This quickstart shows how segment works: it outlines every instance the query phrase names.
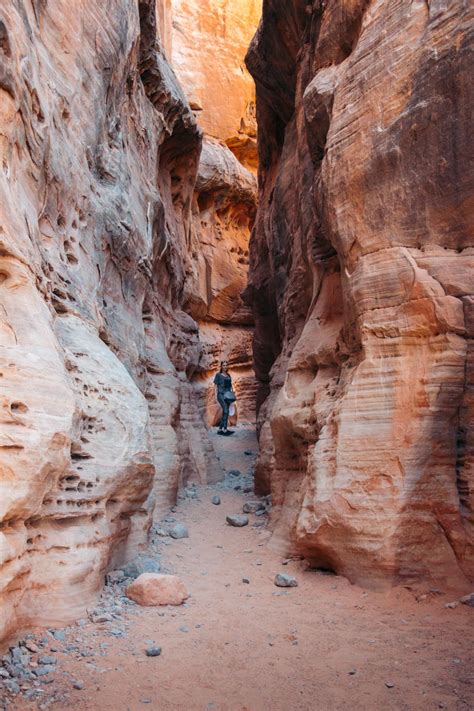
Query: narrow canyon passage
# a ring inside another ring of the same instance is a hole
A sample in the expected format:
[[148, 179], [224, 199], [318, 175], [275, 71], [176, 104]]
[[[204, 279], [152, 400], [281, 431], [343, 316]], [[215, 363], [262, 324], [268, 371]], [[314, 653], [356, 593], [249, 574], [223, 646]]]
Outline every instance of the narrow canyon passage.
[[[177, 540], [158, 536], [148, 554], [161, 562], [162, 571], [179, 575], [191, 594], [185, 605], [144, 608], [131, 602], [123, 593], [130, 580], [107, 585], [104, 594], [92, 617], [66, 628], [64, 635], [55, 630], [38, 632], [34, 640], [41, 648], [41, 655], [52, 656], [57, 662], [46, 683], [29, 692], [34, 701], [16, 700], [10, 709], [74, 708], [83, 711], [140, 711], [147, 708], [165, 711], [259, 711], [375, 709], [448, 709], [454, 711], [472, 709], [470, 682], [474, 660], [472, 647], [465, 645], [472, 614], [467, 606], [454, 610], [443, 607], [449, 596], [424, 585], [416, 589], [400, 588], [386, 592], [370, 592], [328, 572], [310, 570], [298, 560], [284, 559], [268, 545], [270, 534], [266, 517], [250, 516], [250, 525], [242, 529], [226, 525], [226, 516], [241, 513], [244, 502], [256, 500], [252, 493], [243, 494], [255, 456], [255, 436], [250, 428], [241, 430], [230, 443], [220, 440], [219, 455], [228, 475], [222, 483], [190, 489], [163, 525], [186, 524], [190, 537]], [[279, 588], [273, 584], [276, 572], [297, 576], [298, 588]], [[160, 656], [146, 657], [146, 649], [161, 647]], [[222, 504], [210, 503], [217, 494]]]
[[[413, 711], [474, 709], [473, 647], [474, 571], [474, 274], [473, 88], [474, 4], [465, 0], [1, 0], [0, 10], [0, 711], [181, 709], [227, 711]], [[221, 414], [213, 378], [227, 361], [237, 402], [232, 434], [216, 433]]]

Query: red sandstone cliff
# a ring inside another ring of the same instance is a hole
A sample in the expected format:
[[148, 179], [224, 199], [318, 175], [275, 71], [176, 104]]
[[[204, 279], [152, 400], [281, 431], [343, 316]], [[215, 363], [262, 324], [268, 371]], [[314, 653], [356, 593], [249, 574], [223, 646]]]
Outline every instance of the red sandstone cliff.
[[260, 204], [251, 247], [251, 270], [247, 297], [256, 319], [255, 364], [261, 388], [259, 490], [273, 493], [275, 538], [302, 553], [316, 565], [329, 567], [357, 581], [375, 584], [421, 576], [473, 576], [473, 445], [474, 385], [472, 115], [473, 8], [470, 2], [333, 0], [308, 3], [301, 0], [265, 0], [261, 24], [246, 60], [257, 84], [257, 115], [259, 124]]

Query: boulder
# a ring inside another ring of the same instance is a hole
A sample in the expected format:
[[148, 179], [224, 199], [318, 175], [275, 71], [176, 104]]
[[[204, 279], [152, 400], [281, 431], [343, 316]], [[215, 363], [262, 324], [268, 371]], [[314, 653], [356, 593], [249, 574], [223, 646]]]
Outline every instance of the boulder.
[[144, 573], [131, 583], [126, 590], [127, 597], [142, 606], [179, 605], [183, 603], [189, 596], [184, 584], [177, 576], [151, 573]]

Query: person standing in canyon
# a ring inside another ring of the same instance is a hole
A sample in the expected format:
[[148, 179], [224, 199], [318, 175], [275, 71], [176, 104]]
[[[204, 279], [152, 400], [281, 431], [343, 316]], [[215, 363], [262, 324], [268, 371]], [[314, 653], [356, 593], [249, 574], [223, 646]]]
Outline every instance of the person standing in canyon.
[[234, 434], [234, 431], [228, 429], [229, 410], [232, 404], [237, 400], [232, 388], [232, 379], [228, 369], [228, 362], [224, 360], [220, 365], [220, 371], [215, 375], [214, 382], [216, 389], [216, 398], [222, 409], [222, 416], [218, 428], [217, 434], [226, 436]]

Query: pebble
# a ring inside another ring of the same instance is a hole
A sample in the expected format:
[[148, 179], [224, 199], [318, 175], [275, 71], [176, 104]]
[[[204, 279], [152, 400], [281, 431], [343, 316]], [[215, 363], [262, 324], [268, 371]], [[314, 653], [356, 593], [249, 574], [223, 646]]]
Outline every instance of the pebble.
[[461, 598], [459, 602], [466, 605], [473, 607], [474, 607], [474, 592], [473, 592]]
[[58, 629], [56, 630], [52, 630], [51, 632], [54, 638], [58, 641], [64, 641], [66, 638], [66, 632], [63, 630]]
[[114, 619], [113, 618], [111, 614], [97, 611], [93, 611], [90, 615], [90, 618], [92, 622], [97, 624], [101, 623], [110, 622]]
[[45, 655], [42, 656], [38, 658], [38, 663], [41, 665], [53, 665], [57, 664], [57, 659], [51, 656]]
[[183, 626], [179, 628], [179, 632], [180, 631], [184, 633], [188, 633], [189, 632], [189, 628], [185, 626]]
[[25, 644], [26, 649], [33, 653], [38, 653], [39, 651], [39, 647], [35, 643], [31, 641], [27, 641]]
[[243, 504], [243, 513], [247, 514], [248, 513], [256, 513], [259, 511], [265, 511], [265, 506], [262, 502], [256, 501], [249, 501]]
[[241, 474], [240, 470], [230, 470], [228, 473], [229, 476], [236, 477], [240, 477], [241, 475]]
[[221, 500], [219, 496], [217, 495], [216, 495], [212, 497], [212, 504], [216, 505], [216, 506], [221, 504]]
[[459, 602], [457, 601], [451, 601], [453, 602], [446, 603], [444, 606], [445, 608], [450, 609], [454, 609], [458, 607], [459, 606]]
[[387, 681], [386, 680], [385, 685], [388, 688], [394, 688], [395, 686], [395, 684], [393, 682]]
[[244, 455], [249, 456], [253, 455], [253, 451], [249, 450], [244, 450]]
[[181, 539], [189, 537], [189, 533], [187, 527], [183, 524], [177, 522], [169, 531], [169, 535], [174, 539]]
[[249, 520], [248, 516], [244, 515], [231, 515], [226, 517], [226, 521], [230, 526], [237, 527], [243, 527], [249, 524]]
[[151, 646], [147, 648], [145, 653], [147, 657], [155, 657], [160, 656], [162, 651], [161, 647]]
[[118, 570], [110, 571], [106, 576], [106, 584], [111, 585], [117, 583], [123, 582], [125, 580], [126, 576], [123, 570], [119, 569]]
[[275, 575], [274, 584], [279, 587], [297, 587], [298, 583], [296, 579], [288, 574], [283, 573], [279, 573]]
[[242, 577], [242, 583], [249, 584], [250, 584], [250, 580], [249, 579], [244, 577], [243, 579]]
[[73, 686], [74, 689], [79, 690], [83, 690], [84, 688], [84, 683], [81, 681], [75, 681], [72, 686]]
[[45, 676], [50, 673], [55, 671], [55, 666], [53, 665], [47, 665], [49, 666], [44, 666], [33, 669], [32, 673], [36, 676], [39, 677]]

